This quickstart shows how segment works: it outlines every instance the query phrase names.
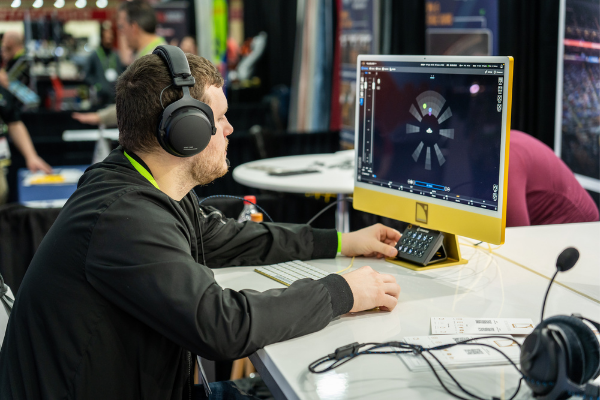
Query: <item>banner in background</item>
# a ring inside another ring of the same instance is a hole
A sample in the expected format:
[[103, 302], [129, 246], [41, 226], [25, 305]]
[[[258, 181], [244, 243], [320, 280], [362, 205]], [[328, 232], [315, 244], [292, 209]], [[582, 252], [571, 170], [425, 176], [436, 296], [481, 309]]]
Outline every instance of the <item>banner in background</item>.
[[340, 20], [341, 28], [340, 37], [341, 59], [341, 82], [339, 91], [341, 114], [341, 129], [340, 134], [341, 148], [354, 148], [356, 98], [357, 97], [356, 88], [357, 66], [356, 61], [359, 54], [379, 54], [379, 0], [343, 0]]
[[189, 2], [172, 2], [168, 3], [158, 4], [154, 6], [156, 14], [157, 22], [156, 34], [164, 38], [170, 44], [178, 46], [182, 39], [189, 34], [189, 22], [188, 18], [189, 12]]
[[600, 13], [600, 3], [596, 0], [562, 0], [561, 5], [558, 54], [555, 136], [555, 152], [575, 174], [582, 186], [591, 191], [600, 192], [600, 29], [598, 25], [598, 17]]
[[427, 54], [434, 55], [454, 55], [477, 56], [498, 55], [498, 0], [427, 0], [426, 5], [426, 44]]

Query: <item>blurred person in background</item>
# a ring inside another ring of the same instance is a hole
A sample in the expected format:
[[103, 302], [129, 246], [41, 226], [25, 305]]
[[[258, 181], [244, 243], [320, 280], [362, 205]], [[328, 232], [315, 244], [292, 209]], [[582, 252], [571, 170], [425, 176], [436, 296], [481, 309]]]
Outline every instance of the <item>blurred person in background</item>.
[[[146, 2], [139, 0], [122, 2], [119, 7], [118, 16], [118, 30], [119, 34], [124, 36], [128, 46], [135, 52], [135, 59], [151, 53], [158, 46], [166, 43], [164, 39], [156, 34], [157, 19], [153, 8]], [[73, 113], [72, 117], [82, 123], [94, 125], [103, 125], [109, 127], [114, 127], [117, 125], [116, 108], [113, 103], [107, 107], [97, 112], [87, 113]]]
[[3, 67], [0, 71], [0, 84], [6, 88], [9, 86], [10, 81], [18, 80], [25, 85], [29, 85], [29, 64], [20, 59], [25, 56], [25, 51], [22, 33], [14, 31], [6, 31], [2, 37], [1, 45], [2, 63]]
[[182, 50], [185, 53], [189, 53], [191, 54], [198, 55], [198, 50], [196, 41], [194, 37], [190, 36], [185, 36], [182, 40], [179, 46]]
[[113, 104], [115, 100], [115, 86], [118, 76], [124, 71], [125, 67], [121, 61], [118, 52], [113, 47], [114, 39], [113, 26], [110, 21], [104, 21], [101, 25], [100, 33], [101, 35], [101, 41], [100, 45], [88, 58], [85, 70], [85, 80], [89, 86], [94, 86], [101, 104]]
[[8, 134], [17, 148], [23, 155], [28, 169], [32, 172], [42, 171], [46, 173], [51, 173], [52, 169], [37, 153], [34, 147], [28, 131], [26, 127], [20, 119], [20, 113], [16, 98], [4, 88], [0, 86], [0, 205], [4, 204], [7, 200], [8, 196], [8, 185], [6, 179], [6, 169], [10, 164], [11, 156], [6, 135]]
[[510, 158], [508, 179], [506, 227], [572, 223], [599, 221], [599, 211], [594, 201], [588, 192], [583, 188], [567, 165], [557, 156], [551, 148], [529, 134], [515, 130], [511, 130], [510, 143]]

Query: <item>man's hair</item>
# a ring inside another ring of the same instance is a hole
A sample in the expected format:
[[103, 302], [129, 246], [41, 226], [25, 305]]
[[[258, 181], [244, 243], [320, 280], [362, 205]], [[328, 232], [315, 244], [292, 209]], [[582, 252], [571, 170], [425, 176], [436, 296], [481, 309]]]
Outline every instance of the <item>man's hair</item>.
[[[169, 105], [183, 96], [182, 89], [171, 85], [172, 78], [164, 60], [157, 55], [151, 54], [140, 58], [130, 65], [127, 69], [119, 78], [116, 85], [116, 105], [119, 134], [119, 142], [126, 151], [139, 152], [152, 152], [160, 148], [156, 134], [163, 110]], [[186, 53], [191, 72], [195, 79], [195, 85], [189, 89], [192, 97], [208, 104], [210, 100], [204, 91], [211, 86], [222, 87], [225, 82], [214, 65], [205, 58]]]
[[139, 0], [132, 1], [126, 1], [120, 4], [119, 11], [126, 11], [128, 22], [131, 24], [135, 22], [142, 30], [148, 33], [154, 34], [156, 30], [157, 21], [154, 9], [150, 5], [143, 1]]

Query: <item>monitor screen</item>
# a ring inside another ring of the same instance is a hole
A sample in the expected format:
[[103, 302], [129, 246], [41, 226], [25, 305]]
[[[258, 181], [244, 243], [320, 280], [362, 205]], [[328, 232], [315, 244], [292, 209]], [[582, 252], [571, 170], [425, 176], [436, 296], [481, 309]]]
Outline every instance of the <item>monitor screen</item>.
[[410, 57], [394, 56], [361, 56], [358, 74], [356, 141], [357, 160], [356, 185], [396, 196], [408, 197], [419, 201], [438, 204], [499, 218], [502, 211], [505, 172], [506, 102], [508, 57], [429, 57], [411, 61]]

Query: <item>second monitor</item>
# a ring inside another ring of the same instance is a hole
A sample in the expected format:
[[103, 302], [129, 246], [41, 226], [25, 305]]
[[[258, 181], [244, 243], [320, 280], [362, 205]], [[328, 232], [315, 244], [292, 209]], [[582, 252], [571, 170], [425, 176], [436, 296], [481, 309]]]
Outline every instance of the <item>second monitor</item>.
[[[355, 139], [356, 161], [354, 207], [360, 210], [411, 223], [426, 231], [440, 231], [446, 234], [445, 247], [456, 247], [454, 235], [460, 235], [496, 244], [503, 244], [506, 216], [506, 198], [513, 61], [511, 57], [376, 56], [363, 56], [358, 57], [356, 131]], [[457, 248], [449, 255], [459, 261], [460, 255]], [[415, 238], [420, 233], [414, 228]]]

